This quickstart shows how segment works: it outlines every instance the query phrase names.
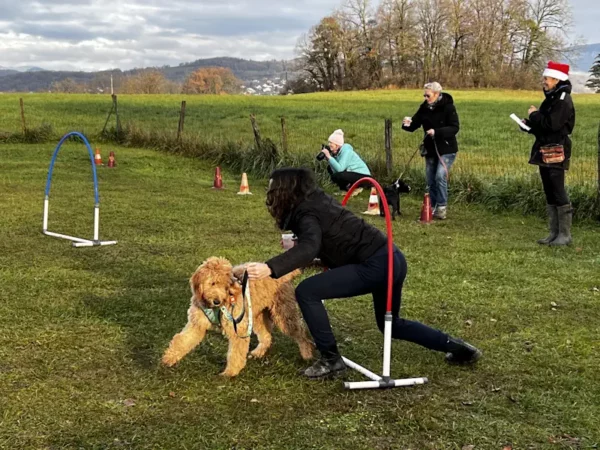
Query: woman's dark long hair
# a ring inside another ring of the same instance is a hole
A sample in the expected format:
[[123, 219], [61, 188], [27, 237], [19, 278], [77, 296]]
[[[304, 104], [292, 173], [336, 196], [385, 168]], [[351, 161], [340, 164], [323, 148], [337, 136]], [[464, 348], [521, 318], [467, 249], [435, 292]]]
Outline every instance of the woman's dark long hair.
[[311, 170], [304, 168], [282, 168], [276, 170], [271, 174], [270, 179], [272, 180], [266, 196], [266, 206], [280, 229], [285, 230], [290, 216], [294, 208], [305, 199], [311, 193], [317, 189], [317, 185], [314, 174]]

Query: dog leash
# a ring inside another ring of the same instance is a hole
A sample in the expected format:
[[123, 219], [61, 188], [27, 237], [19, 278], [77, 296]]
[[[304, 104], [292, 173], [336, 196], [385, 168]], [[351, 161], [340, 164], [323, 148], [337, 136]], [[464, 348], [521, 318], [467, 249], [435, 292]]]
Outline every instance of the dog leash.
[[450, 179], [449, 178], [449, 172], [447, 166], [444, 161], [438, 150], [437, 144], [434, 136], [432, 139], [434, 143], [434, 145], [438, 158], [442, 165], [445, 171], [446, 175], [446, 180]]
[[[253, 323], [252, 304], [250, 290], [250, 285], [248, 277], [248, 272], [244, 270], [244, 274], [242, 282], [242, 300], [243, 308], [239, 317], [235, 320], [232, 315], [230, 320], [231, 320], [233, 324], [234, 330], [238, 337], [247, 338], [251, 336], [253, 328]], [[240, 336], [237, 331], [237, 325], [243, 320], [246, 310], [246, 302], [248, 306], [248, 322], [247, 331], [244, 336]], [[233, 313], [233, 304], [231, 309]]]
[[[398, 178], [399, 181], [403, 176], [408, 169], [414, 157], [417, 153], [419, 151], [419, 147], [418, 147], [409, 159], [407, 164], [406, 164], [405, 168]], [[397, 184], [397, 181], [396, 182]]]

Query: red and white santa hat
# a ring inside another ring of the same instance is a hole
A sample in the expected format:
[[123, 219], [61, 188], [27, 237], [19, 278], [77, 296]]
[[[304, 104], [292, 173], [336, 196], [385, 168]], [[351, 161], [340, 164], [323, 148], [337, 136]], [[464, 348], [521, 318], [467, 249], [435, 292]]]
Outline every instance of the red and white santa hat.
[[547, 77], [551, 77], [559, 80], [564, 81], [568, 80], [570, 67], [566, 64], [558, 63], [553, 61], [549, 61], [548, 64], [543, 73], [543, 76]]

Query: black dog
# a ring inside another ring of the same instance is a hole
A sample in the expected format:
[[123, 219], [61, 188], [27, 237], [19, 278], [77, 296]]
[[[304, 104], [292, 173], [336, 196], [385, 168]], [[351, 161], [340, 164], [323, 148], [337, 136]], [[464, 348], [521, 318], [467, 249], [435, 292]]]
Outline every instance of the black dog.
[[[383, 188], [387, 203], [391, 210], [392, 216], [392, 220], [396, 220], [395, 219], [396, 214], [401, 215], [400, 206], [400, 193], [408, 193], [411, 191], [411, 187], [399, 178], [392, 184]], [[384, 217], [383, 199], [380, 197], [379, 202], [380, 216]]]

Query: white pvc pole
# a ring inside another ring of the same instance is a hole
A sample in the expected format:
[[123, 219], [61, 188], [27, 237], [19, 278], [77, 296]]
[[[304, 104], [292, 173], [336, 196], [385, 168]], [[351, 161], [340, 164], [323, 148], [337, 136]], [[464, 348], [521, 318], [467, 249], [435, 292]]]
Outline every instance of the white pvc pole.
[[[345, 382], [343, 386], [347, 389], [355, 390], [360, 389], [377, 389], [391, 386], [382, 386], [379, 381], [367, 381], [363, 382]], [[424, 384], [428, 382], [427, 378], [413, 378], [411, 379], [407, 379], [391, 380], [392, 386], [390, 387], [398, 387], [407, 386], [420, 385]]]
[[119, 241], [99, 241], [99, 245], [102, 246], [113, 245], [117, 243]]
[[84, 243], [93, 243], [93, 242], [87, 239], [79, 238], [71, 236], [58, 233], [47, 231], [42, 232], [46, 235], [59, 238], [70, 240], [75, 242]]
[[97, 205], [95, 206], [94, 215], [94, 241], [98, 241], [99, 239], [99, 206]]
[[48, 227], [48, 219], [49, 203], [49, 199], [46, 195], [44, 202], [43, 222], [43, 231], [46, 232]]
[[376, 381], [381, 379], [381, 377], [365, 368], [344, 357], [342, 357], [343, 360], [346, 365], [347, 366], [355, 370], [369, 378]]
[[113, 245], [117, 243], [117, 241], [89, 241], [87, 242], [74, 242], [73, 245], [75, 247], [83, 247], [102, 246]]
[[389, 377], [391, 368], [391, 351], [392, 329], [392, 317], [390, 313], [387, 313], [385, 317], [384, 334], [384, 344], [383, 367], [383, 371], [382, 373], [383, 377]]

